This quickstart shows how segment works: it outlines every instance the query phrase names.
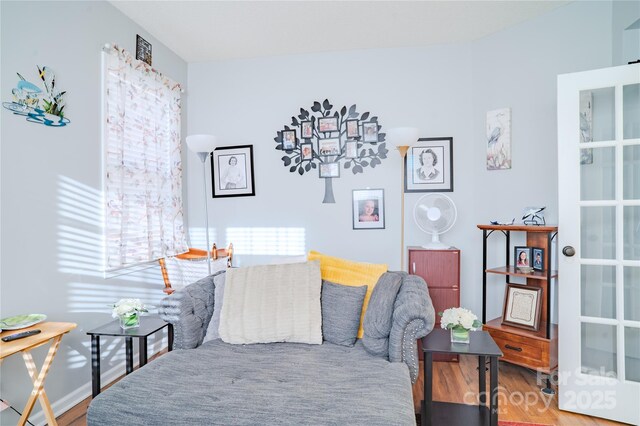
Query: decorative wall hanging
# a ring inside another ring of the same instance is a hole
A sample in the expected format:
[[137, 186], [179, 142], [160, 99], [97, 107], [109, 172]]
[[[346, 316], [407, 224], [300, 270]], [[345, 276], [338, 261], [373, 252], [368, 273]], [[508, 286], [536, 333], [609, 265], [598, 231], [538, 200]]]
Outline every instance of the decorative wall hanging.
[[505, 108], [487, 112], [486, 121], [487, 153], [487, 170], [511, 169], [511, 108]]
[[64, 102], [62, 98], [67, 91], [60, 92], [56, 90], [55, 83], [55, 76], [51, 69], [45, 66], [41, 69], [38, 65], [38, 75], [42, 82], [45, 90], [44, 92], [36, 85], [28, 81], [18, 72], [19, 81], [12, 91], [13, 97], [13, 102], [3, 102], [3, 106], [17, 115], [26, 117], [27, 121], [53, 127], [62, 127], [67, 125], [71, 121], [64, 116]]
[[213, 198], [225, 197], [248, 196], [255, 196], [253, 164], [253, 145], [238, 146], [220, 147], [215, 149], [211, 157], [212, 175], [212, 184]]
[[139, 35], [136, 35], [136, 59], [142, 61], [146, 63], [150, 66], [152, 66], [152, 45], [147, 41]]
[[300, 176], [314, 169], [319, 169], [319, 177], [325, 179], [325, 192], [323, 203], [335, 203], [332, 184], [333, 178], [339, 178], [341, 163], [344, 169], [350, 169], [353, 174], [363, 173], [365, 167], [375, 167], [381, 164], [381, 160], [386, 158], [388, 152], [385, 141], [385, 133], [381, 133], [382, 126], [378, 123], [378, 116], [370, 116], [370, 112], [358, 113], [355, 104], [348, 108], [344, 106], [339, 110], [333, 110], [333, 106], [326, 98], [323, 102], [315, 101], [308, 111], [301, 107], [299, 114], [291, 117], [291, 123], [278, 132], [274, 140], [277, 144], [275, 148], [286, 153], [281, 158], [285, 167], [289, 167], [291, 174], [297, 171]]
[[368, 229], [385, 229], [385, 223], [384, 194], [384, 189], [364, 189], [362, 190], [353, 190], [352, 201], [353, 230]]
[[411, 146], [407, 156], [405, 156], [405, 192], [453, 192], [453, 156], [452, 137], [442, 137], [438, 138], [420, 138], [417, 143]]

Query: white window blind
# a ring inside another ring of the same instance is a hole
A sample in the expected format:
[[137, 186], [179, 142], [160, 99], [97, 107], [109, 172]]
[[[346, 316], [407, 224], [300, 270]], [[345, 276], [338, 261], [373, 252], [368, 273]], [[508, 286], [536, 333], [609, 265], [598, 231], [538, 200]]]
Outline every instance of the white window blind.
[[104, 112], [103, 144], [104, 148], [105, 242], [105, 269], [109, 271], [183, 253], [188, 250], [183, 224], [181, 147], [180, 142], [180, 86], [121, 49], [114, 47], [103, 53]]

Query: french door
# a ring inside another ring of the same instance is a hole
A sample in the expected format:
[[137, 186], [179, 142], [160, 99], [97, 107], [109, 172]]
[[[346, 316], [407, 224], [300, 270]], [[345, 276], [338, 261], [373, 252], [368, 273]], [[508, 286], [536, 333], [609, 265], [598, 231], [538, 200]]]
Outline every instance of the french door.
[[559, 338], [559, 409], [640, 425], [640, 63], [586, 72], [558, 76], [558, 96], [559, 236], [561, 281], [558, 286]]

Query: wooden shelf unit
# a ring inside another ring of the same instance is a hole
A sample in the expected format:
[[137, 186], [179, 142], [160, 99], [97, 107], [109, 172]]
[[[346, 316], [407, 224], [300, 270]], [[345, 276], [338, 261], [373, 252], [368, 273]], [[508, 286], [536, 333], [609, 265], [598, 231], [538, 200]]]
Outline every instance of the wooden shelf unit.
[[[551, 269], [551, 256], [552, 242], [557, 235], [558, 228], [554, 226], [500, 225], [477, 225], [483, 232], [483, 310], [482, 315], [483, 329], [489, 332], [505, 354], [502, 360], [549, 374], [557, 368], [558, 336], [557, 325], [551, 323], [551, 290], [552, 279], [557, 281], [558, 271]], [[486, 315], [487, 289], [487, 274], [505, 275], [505, 284], [510, 283], [510, 277], [519, 277], [526, 278], [526, 286], [542, 288], [542, 306], [539, 330], [535, 331], [528, 330], [502, 324], [502, 317], [487, 320]], [[544, 248], [544, 264], [547, 269], [526, 274], [518, 271], [511, 263], [513, 256], [513, 249], [511, 245], [511, 232], [526, 232], [526, 246]], [[495, 232], [503, 234], [505, 238], [505, 266], [487, 268], [487, 239]]]

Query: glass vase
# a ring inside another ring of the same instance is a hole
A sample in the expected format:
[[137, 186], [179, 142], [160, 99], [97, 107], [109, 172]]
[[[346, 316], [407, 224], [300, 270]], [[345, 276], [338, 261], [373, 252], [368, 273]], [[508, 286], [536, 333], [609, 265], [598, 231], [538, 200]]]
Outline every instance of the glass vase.
[[470, 344], [470, 331], [461, 327], [458, 327], [450, 329], [450, 342], [455, 343]]
[[123, 330], [139, 327], [140, 323], [140, 317], [139, 313], [135, 312], [135, 313], [127, 315], [121, 315], [119, 316], [120, 326]]

